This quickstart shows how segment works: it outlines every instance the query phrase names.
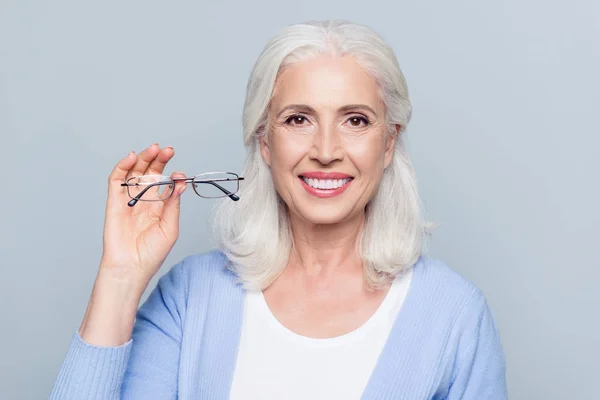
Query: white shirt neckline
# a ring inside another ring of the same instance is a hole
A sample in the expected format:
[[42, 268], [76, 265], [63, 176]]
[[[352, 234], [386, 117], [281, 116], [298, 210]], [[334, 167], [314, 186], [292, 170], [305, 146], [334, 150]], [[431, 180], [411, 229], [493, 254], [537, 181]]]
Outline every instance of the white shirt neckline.
[[[373, 327], [378, 325], [379, 321], [386, 318], [393, 322], [402, 307], [402, 304], [399, 309], [394, 310], [394, 305], [397, 304], [398, 297], [406, 292], [412, 279], [413, 268], [411, 267], [403, 274], [396, 276], [390, 288], [383, 301], [370, 318], [355, 330], [339, 336], [328, 338], [317, 338], [305, 336], [294, 332], [286, 327], [274, 316], [269, 307], [262, 291], [248, 292], [249, 297], [248, 300], [252, 301], [252, 296], [258, 304], [258, 309], [264, 316], [273, 330], [285, 339], [300, 345], [312, 348], [320, 348], [344, 345], [364, 338]], [[390, 319], [390, 313], [393, 313]]]

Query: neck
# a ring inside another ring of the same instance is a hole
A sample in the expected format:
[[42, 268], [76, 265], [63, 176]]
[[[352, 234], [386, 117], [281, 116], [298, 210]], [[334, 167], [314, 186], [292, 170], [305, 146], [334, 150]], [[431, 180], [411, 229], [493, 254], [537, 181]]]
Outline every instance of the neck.
[[309, 277], [327, 277], [333, 273], [346, 272], [350, 273], [357, 272], [362, 274], [362, 263], [358, 249], [360, 237], [364, 224], [365, 215], [361, 214], [353, 219], [335, 224], [313, 224], [301, 219], [297, 216], [290, 214], [290, 222], [293, 240], [293, 244], [289, 260], [289, 267], [302, 270]]

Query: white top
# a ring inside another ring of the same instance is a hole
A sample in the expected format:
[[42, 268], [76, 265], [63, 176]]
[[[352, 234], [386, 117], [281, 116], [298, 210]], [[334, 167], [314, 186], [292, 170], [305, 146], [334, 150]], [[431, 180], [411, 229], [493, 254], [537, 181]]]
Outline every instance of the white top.
[[351, 332], [338, 337], [321, 339], [302, 336], [291, 331], [281, 324], [272, 314], [261, 291], [248, 291], [246, 295], [240, 344], [230, 395], [231, 400], [259, 399], [264, 400], [280, 400], [359, 399], [362, 394], [403, 303], [412, 278], [412, 268], [403, 275], [396, 278], [379, 308], [362, 326]]

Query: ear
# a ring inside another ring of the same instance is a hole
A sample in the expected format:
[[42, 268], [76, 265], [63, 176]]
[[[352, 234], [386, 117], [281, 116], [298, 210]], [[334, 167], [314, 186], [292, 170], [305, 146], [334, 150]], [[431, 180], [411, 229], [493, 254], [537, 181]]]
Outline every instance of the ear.
[[267, 133], [263, 135], [262, 135], [259, 140], [260, 145], [260, 149], [262, 157], [266, 164], [270, 167], [271, 163], [270, 147], [269, 138], [269, 134]]
[[398, 124], [393, 126], [393, 134], [387, 134], [386, 137], [385, 151], [384, 160], [384, 168], [388, 167], [392, 160], [396, 141], [401, 131], [402, 126]]

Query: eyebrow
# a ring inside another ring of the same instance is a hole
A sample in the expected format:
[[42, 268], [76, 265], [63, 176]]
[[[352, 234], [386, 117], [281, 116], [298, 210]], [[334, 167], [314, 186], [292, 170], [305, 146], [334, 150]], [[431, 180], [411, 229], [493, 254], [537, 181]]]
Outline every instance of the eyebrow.
[[[280, 110], [276, 116], [278, 118], [286, 111], [292, 109], [301, 112], [309, 114], [316, 114], [315, 109], [310, 106], [303, 104], [291, 104], [286, 106], [281, 110]], [[363, 104], [349, 104], [351, 105], [346, 105], [339, 108], [338, 112], [342, 113], [346, 113], [351, 111], [360, 110], [367, 111], [375, 115], [377, 115], [373, 108], [367, 105]]]

